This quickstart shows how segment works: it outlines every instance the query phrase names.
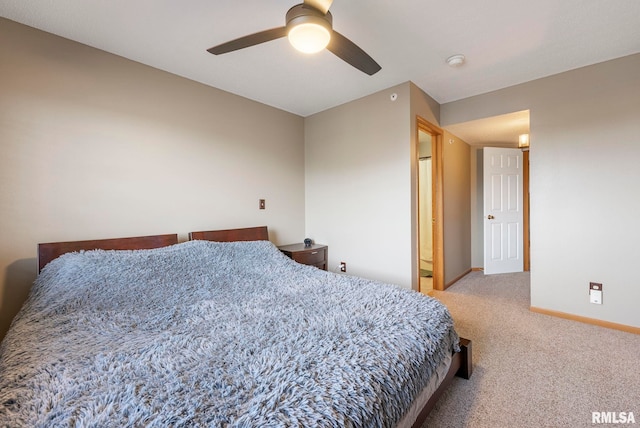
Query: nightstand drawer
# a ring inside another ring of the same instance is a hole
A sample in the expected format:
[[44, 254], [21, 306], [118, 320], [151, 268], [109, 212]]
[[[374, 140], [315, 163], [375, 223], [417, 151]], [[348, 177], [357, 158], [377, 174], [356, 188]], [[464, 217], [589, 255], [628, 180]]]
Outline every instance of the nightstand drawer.
[[303, 264], [314, 265], [321, 263], [325, 261], [325, 249], [318, 249], [314, 250], [304, 251], [294, 253], [292, 257], [295, 261]]
[[303, 244], [293, 244], [278, 247], [283, 253], [295, 261], [299, 263], [316, 267], [320, 269], [327, 270], [328, 252], [328, 248], [326, 245], [312, 244], [309, 248]]

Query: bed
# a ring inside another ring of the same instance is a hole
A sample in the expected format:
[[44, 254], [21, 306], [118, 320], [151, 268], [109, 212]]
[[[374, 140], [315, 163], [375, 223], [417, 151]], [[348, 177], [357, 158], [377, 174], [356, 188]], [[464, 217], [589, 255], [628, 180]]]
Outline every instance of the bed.
[[176, 243], [172, 235], [77, 243], [40, 244], [39, 261], [42, 268], [29, 297], [0, 346], [0, 426], [419, 426], [454, 375], [468, 378], [471, 373], [471, 342], [457, 337], [448, 311], [435, 300], [395, 286], [325, 271], [293, 262], [269, 242], [265, 226], [200, 235], [193, 231], [188, 242]]

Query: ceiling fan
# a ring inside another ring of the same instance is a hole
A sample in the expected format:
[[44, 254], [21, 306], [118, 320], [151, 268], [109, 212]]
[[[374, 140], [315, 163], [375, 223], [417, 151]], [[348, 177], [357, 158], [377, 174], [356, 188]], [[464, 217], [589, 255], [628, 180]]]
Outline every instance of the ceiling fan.
[[212, 54], [219, 55], [259, 44], [287, 36], [294, 47], [306, 53], [315, 53], [325, 48], [354, 67], [369, 75], [377, 73], [381, 68], [366, 52], [344, 36], [332, 29], [332, 15], [329, 10], [333, 0], [304, 0], [303, 3], [294, 6], [286, 13], [286, 25], [255, 33], [232, 40], [206, 50]]

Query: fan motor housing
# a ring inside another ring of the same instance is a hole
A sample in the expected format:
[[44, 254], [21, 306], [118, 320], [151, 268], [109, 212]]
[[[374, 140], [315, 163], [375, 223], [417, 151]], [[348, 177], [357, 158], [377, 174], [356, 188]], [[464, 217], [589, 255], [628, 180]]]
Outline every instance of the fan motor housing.
[[321, 25], [328, 28], [330, 32], [332, 29], [332, 16], [330, 12], [324, 14], [320, 11], [314, 8], [304, 4], [299, 4], [290, 8], [286, 15], [286, 26], [290, 28], [303, 23], [313, 23]]

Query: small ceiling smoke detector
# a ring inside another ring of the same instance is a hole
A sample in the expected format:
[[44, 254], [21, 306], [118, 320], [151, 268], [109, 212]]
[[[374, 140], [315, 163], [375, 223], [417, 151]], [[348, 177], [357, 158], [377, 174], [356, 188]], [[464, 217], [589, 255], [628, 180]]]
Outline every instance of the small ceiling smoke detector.
[[452, 67], [458, 67], [464, 64], [465, 60], [465, 56], [461, 54], [456, 54], [446, 59], [447, 64]]

